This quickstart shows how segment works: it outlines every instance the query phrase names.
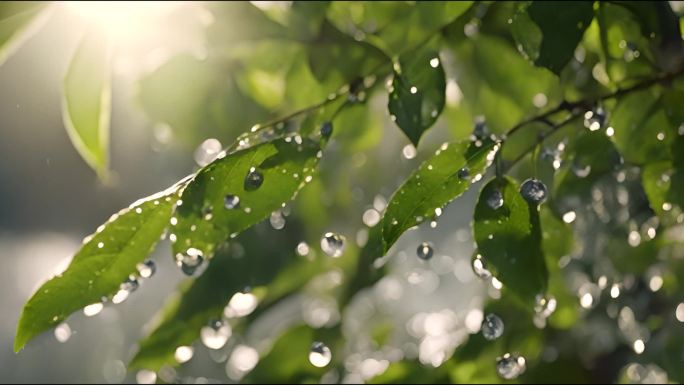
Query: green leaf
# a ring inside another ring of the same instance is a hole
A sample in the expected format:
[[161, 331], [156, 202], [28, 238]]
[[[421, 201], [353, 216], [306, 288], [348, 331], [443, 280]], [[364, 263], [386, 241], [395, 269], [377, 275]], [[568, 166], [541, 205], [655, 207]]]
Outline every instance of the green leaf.
[[26, 1], [7, 1], [0, 4], [0, 65], [5, 62], [24, 41], [35, 33], [45, 20], [46, 13], [42, 13], [48, 6], [48, 2]]
[[[513, 179], [505, 177], [492, 180], [483, 188], [475, 208], [473, 227], [474, 235], [479, 252], [489, 267], [493, 267], [492, 272], [503, 284], [507, 288], [529, 304], [534, 303], [535, 296], [546, 292], [548, 281], [548, 272], [541, 243], [542, 239], [538, 208], [528, 204], [520, 194], [518, 185]], [[496, 209], [489, 206], [488, 200], [499, 191], [503, 198], [503, 206]]]
[[64, 78], [62, 106], [62, 114], [65, 127], [73, 145], [89, 166], [94, 169], [102, 180], [107, 180], [108, 164], [108, 153], [111, 105], [110, 68], [110, 47], [105, 37], [91, 31], [84, 36], [74, 55]]
[[538, 66], [548, 68], [558, 75], [571, 58], [585, 31], [592, 21], [594, 14], [592, 1], [533, 1], [526, 9], [519, 12], [515, 17], [511, 28], [514, 37], [524, 53]]
[[214, 21], [207, 29], [207, 41], [210, 47], [231, 49], [236, 43], [266, 39], [274, 39], [287, 37], [287, 30], [282, 25], [271, 19], [261, 10], [253, 4], [249, 2], [208, 2], [207, 9], [212, 13]]
[[[483, 143], [464, 141], [447, 144], [443, 144], [433, 157], [425, 161], [404, 183], [393, 195], [388, 205], [382, 221], [384, 248], [385, 252], [393, 245], [402, 233], [426, 220], [436, 217], [445, 205], [462, 194], [475, 182], [480, 179], [492, 161], [500, 145], [488, 139]], [[459, 173], [462, 169], [467, 171], [467, 177], [460, 178]]]
[[114, 215], [91, 236], [73, 258], [67, 269], [41, 286], [26, 304], [19, 321], [14, 346], [15, 351], [20, 351], [30, 339], [65, 320], [68, 315], [88, 305], [100, 302], [102, 298], [115, 294], [129, 275], [136, 273], [136, 265], [144, 260], [152, 251], [167, 226], [177, 199], [175, 186], [167, 190], [136, 202]]
[[389, 97], [388, 108], [392, 118], [413, 144], [417, 146], [423, 133], [434, 124], [444, 108], [446, 85], [445, 74], [438, 53], [431, 50], [426, 50], [419, 53], [415, 53], [400, 58], [399, 63], [395, 65], [395, 70]]
[[[310, 181], [318, 159], [317, 154], [320, 150], [319, 144], [307, 139], [287, 137], [235, 152], [215, 161], [200, 171], [188, 185], [182, 195], [183, 204], [176, 209], [177, 224], [171, 228], [174, 253], [185, 253], [189, 247], [201, 250], [205, 258], [209, 258], [222, 242], [266, 218], [274, 211], [279, 209]], [[256, 188], [248, 186], [245, 179], [252, 169], [262, 176], [263, 183]], [[226, 208], [225, 199], [228, 194], [239, 197], [239, 205], [232, 209]]]

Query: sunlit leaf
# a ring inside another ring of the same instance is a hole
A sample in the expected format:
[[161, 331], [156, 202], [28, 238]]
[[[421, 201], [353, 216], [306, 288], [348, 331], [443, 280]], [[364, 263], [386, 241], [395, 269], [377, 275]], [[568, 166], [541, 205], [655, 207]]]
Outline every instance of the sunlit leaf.
[[445, 74], [438, 53], [431, 50], [426, 50], [400, 58], [398, 65], [395, 65], [395, 70], [389, 96], [388, 108], [393, 120], [416, 147], [423, 133], [434, 124], [444, 108], [446, 87]]
[[442, 145], [433, 157], [425, 161], [392, 196], [382, 220], [384, 246], [385, 252], [393, 245], [402, 233], [424, 221], [436, 220], [446, 204], [461, 195], [475, 182], [481, 179], [500, 146], [496, 143], [488, 139], [483, 143], [465, 141]]
[[[483, 189], [475, 208], [473, 227], [475, 238], [479, 252], [492, 272], [503, 284], [509, 290], [531, 305], [536, 295], [545, 293], [548, 285], [548, 272], [541, 243], [542, 239], [538, 208], [527, 203], [520, 193], [518, 184], [511, 178], [496, 178], [488, 183]], [[498, 204], [492, 204], [492, 201], [497, 201], [496, 196], [503, 198], [503, 206], [496, 208]]]
[[110, 69], [110, 46], [107, 40], [100, 34], [93, 32], [84, 36], [72, 59], [64, 79], [63, 94], [63, 118], [65, 126], [73, 145], [86, 162], [96, 171], [101, 179], [106, 179], [108, 170], [108, 157], [111, 104]]
[[41, 286], [26, 304], [22, 313], [18, 326], [14, 346], [15, 351], [21, 350], [30, 339], [65, 320], [70, 314], [90, 304], [98, 303], [104, 298], [115, 294], [126, 279], [137, 272], [136, 265], [141, 262], [151, 253], [167, 226], [177, 200], [176, 186], [168, 190], [137, 202], [116, 214], [85, 242], [81, 249], [76, 253], [67, 269]]
[[24, 41], [35, 33], [42, 24], [45, 18], [46, 9], [48, 5], [48, 2], [28, 1], [7, 1], [0, 4], [0, 65], [5, 62]]

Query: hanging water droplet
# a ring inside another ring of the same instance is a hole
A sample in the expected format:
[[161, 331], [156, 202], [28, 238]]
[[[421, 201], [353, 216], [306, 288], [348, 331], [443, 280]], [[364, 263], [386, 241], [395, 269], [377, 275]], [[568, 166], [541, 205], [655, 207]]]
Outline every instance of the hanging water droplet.
[[221, 152], [222, 148], [221, 142], [213, 138], [211, 138], [206, 140], [196, 149], [194, 154], [194, 158], [198, 166], [203, 167], [207, 165], [217, 158], [217, 155]]
[[504, 203], [504, 201], [502, 193], [499, 189], [493, 189], [486, 198], [486, 202], [488, 206], [492, 209], [496, 210], [502, 207]]
[[178, 363], [182, 364], [188, 361], [192, 358], [194, 354], [194, 350], [193, 347], [189, 346], [180, 346], [175, 349], [174, 357]]
[[245, 178], [244, 185], [244, 189], [248, 191], [252, 191], [258, 189], [262, 184], [264, 179], [262, 173], [258, 171], [253, 167], [252, 167], [249, 172]]
[[236, 195], [231, 194], [227, 194], [224, 198], [224, 207], [227, 209], [235, 209], [239, 208], [240, 202], [240, 198]]
[[378, 224], [381, 218], [380, 213], [376, 210], [372, 208], [370, 208], [365, 211], [362, 216], [362, 220], [365, 225], [369, 227], [373, 227]]
[[139, 283], [136, 277], [131, 275], [120, 285], [120, 290], [125, 290], [131, 292], [135, 291], [139, 287]]
[[341, 235], [331, 232], [327, 232], [321, 240], [321, 248], [323, 252], [329, 256], [337, 258], [342, 255], [345, 245], [345, 238]]
[[428, 260], [432, 258], [433, 254], [433, 249], [431, 244], [427, 242], [422, 242], [417, 249], [417, 255], [420, 259], [424, 260]]
[[510, 353], [506, 353], [504, 356], [497, 358], [496, 367], [497, 373], [501, 378], [509, 380], [514, 379], [523, 374], [526, 368], [526, 363], [525, 359], [521, 356], [515, 355], [511, 355]]
[[406, 159], [413, 159], [417, 155], [417, 151], [415, 147], [411, 144], [407, 144], [407, 145], [403, 147], [402, 152], [403, 157]]
[[282, 214], [281, 210], [277, 210], [273, 212], [272, 211], [269, 221], [272, 227], [276, 230], [280, 230], [284, 228], [285, 227], [286, 221]]
[[332, 358], [332, 354], [330, 350], [324, 343], [316, 341], [311, 346], [309, 354], [309, 359], [310, 363], [316, 367], [321, 368], [327, 366], [331, 362]]
[[104, 307], [103, 303], [100, 302], [88, 305], [83, 308], [83, 312], [87, 317], [91, 317], [96, 315], [100, 313]]
[[184, 274], [191, 276], [198, 272], [199, 268], [203, 265], [204, 258], [201, 250], [194, 248], [189, 248], [185, 254], [180, 253], [176, 254], [175, 259], [177, 266], [180, 267]]
[[470, 176], [470, 172], [468, 167], [462, 167], [457, 173], [458, 178], [461, 180], [468, 180]]
[[147, 260], [141, 263], [138, 263], [136, 267], [141, 278], [149, 278], [153, 276], [156, 271], [156, 265], [154, 261], [150, 260]]
[[310, 250], [309, 245], [305, 242], [303, 241], [299, 243], [296, 248], [296, 251], [299, 256], [306, 256], [309, 254]]
[[332, 123], [328, 121], [324, 122], [321, 126], [320, 131], [321, 136], [325, 138], [329, 138], [331, 136], [333, 129]]
[[67, 342], [70, 338], [72, 334], [72, 331], [70, 327], [67, 323], [61, 323], [55, 328], [54, 333], [55, 338], [61, 343], [63, 343]]
[[247, 292], [238, 292], [233, 295], [230, 300], [228, 304], [224, 309], [224, 316], [227, 318], [237, 318], [246, 316], [250, 314], [255, 310], [258, 305], [258, 299], [253, 293]]
[[494, 340], [498, 338], [503, 334], [504, 328], [504, 324], [500, 317], [494, 314], [488, 314], [484, 319], [482, 323], [481, 330], [484, 338], [490, 341]]
[[547, 188], [545, 184], [539, 180], [535, 179], [528, 179], [520, 186], [520, 193], [525, 200], [529, 203], [534, 205], [538, 205], [544, 202], [547, 196]]
[[216, 350], [221, 349], [232, 335], [232, 330], [229, 324], [220, 320], [211, 320], [208, 325], [203, 327], [200, 332], [201, 340], [202, 342], [207, 348]]
[[490, 271], [486, 268], [486, 264], [484, 259], [481, 255], [476, 253], [473, 257], [471, 265], [475, 275], [484, 280], [490, 278], [492, 275]]

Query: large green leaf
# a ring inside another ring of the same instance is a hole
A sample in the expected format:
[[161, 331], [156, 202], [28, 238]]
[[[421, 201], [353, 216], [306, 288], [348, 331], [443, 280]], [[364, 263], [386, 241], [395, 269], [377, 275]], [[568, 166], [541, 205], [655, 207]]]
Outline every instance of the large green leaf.
[[65, 320], [68, 315], [88, 305], [100, 302], [102, 298], [115, 294], [126, 279], [136, 272], [136, 265], [144, 260], [152, 251], [167, 226], [177, 200], [176, 186], [134, 203], [114, 216], [85, 241], [84, 245], [73, 258], [67, 269], [41, 286], [26, 304], [19, 321], [14, 346], [15, 351], [19, 351], [33, 337]]
[[[535, 296], [546, 292], [548, 281], [548, 272], [541, 243], [542, 239], [538, 207], [529, 204], [520, 194], [518, 185], [513, 179], [505, 177], [492, 180], [483, 188], [475, 208], [473, 227], [474, 235], [479, 252], [492, 272], [503, 284], [507, 288], [528, 303], [533, 303]], [[498, 193], [503, 199], [503, 206], [496, 208], [490, 202]]]
[[447, 144], [443, 144], [433, 157], [425, 161], [404, 183], [394, 194], [388, 205], [382, 221], [384, 247], [385, 252], [393, 245], [402, 233], [425, 220], [430, 220], [437, 217], [447, 203], [459, 196], [469, 188], [471, 184], [479, 180], [493, 160], [495, 155], [499, 148], [499, 144], [487, 139], [483, 142], [464, 141]]
[[72, 143], [82, 157], [98, 174], [101, 179], [106, 179], [107, 175], [111, 103], [110, 72], [110, 47], [106, 38], [102, 35], [91, 31], [84, 36], [74, 55], [64, 78], [63, 92], [62, 113], [65, 126]]
[[[177, 223], [171, 228], [174, 253], [185, 253], [188, 248], [200, 249], [205, 258], [209, 258], [222, 242], [264, 219], [291, 199], [311, 179], [318, 159], [317, 154], [320, 150], [319, 144], [298, 136], [274, 140], [232, 153], [215, 161], [200, 171], [188, 185], [182, 195], [183, 204], [176, 209]], [[251, 169], [263, 179], [259, 186], [250, 186], [246, 179]], [[225, 198], [229, 195], [236, 196], [239, 202], [234, 208], [226, 208]]]
[[45, 14], [42, 11], [48, 6], [48, 2], [26, 1], [8, 1], [0, 3], [0, 65], [29, 37], [35, 32], [42, 23]]
[[389, 96], [388, 108], [392, 118], [413, 144], [417, 146], [423, 133], [434, 124], [444, 108], [446, 85], [445, 74], [438, 53], [431, 50], [425, 50], [418, 53], [414, 53], [401, 57], [395, 70]]
[[548, 68], [558, 75], [572, 57], [578, 44], [581, 40], [584, 33], [593, 18], [593, 1], [533, 1], [526, 9], [519, 12], [514, 19], [512, 27], [513, 34], [522, 51], [538, 66]]

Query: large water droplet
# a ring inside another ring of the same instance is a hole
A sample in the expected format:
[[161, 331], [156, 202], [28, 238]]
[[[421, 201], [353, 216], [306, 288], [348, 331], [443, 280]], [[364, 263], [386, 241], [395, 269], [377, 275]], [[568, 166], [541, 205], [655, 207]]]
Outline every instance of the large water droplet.
[[207, 165], [217, 158], [222, 149], [221, 143], [217, 139], [211, 138], [204, 141], [196, 150], [194, 154], [194, 158], [197, 164], [201, 167], [203, 167]]
[[193, 357], [194, 353], [194, 351], [193, 347], [189, 346], [178, 346], [175, 351], [174, 356], [177, 362], [182, 364], [188, 361]]
[[431, 244], [427, 242], [423, 242], [418, 246], [417, 251], [417, 255], [420, 259], [424, 260], [428, 260], [432, 258], [433, 254], [433, 249]]
[[510, 353], [506, 353], [504, 356], [497, 358], [496, 367], [497, 373], [501, 378], [509, 380], [514, 379], [523, 374], [526, 368], [526, 363], [525, 359], [521, 356], [515, 355], [511, 355]]
[[333, 131], [333, 126], [331, 122], [327, 121], [322, 124], [320, 129], [320, 133], [322, 137], [326, 138], [330, 137]]
[[120, 289], [123, 290], [127, 290], [125, 291], [131, 292], [135, 291], [139, 287], [139, 283], [136, 277], [131, 275], [120, 285]]
[[492, 190], [486, 198], [486, 202], [488, 206], [492, 209], [496, 210], [502, 207], [504, 203], [504, 201], [502, 193], [499, 189], [494, 189], [496, 190]]
[[269, 221], [272, 227], [276, 230], [280, 230], [284, 228], [286, 223], [286, 221], [282, 214], [283, 213], [279, 210], [275, 210], [277, 211], [272, 212]]
[[253, 167], [252, 167], [249, 172], [245, 178], [244, 183], [244, 189], [248, 191], [252, 191], [258, 189], [262, 185], [264, 178], [262, 173], [258, 171]]
[[97, 303], [91, 304], [84, 307], [83, 311], [86, 316], [91, 317], [96, 315], [100, 313], [104, 307], [103, 303], [99, 302]]
[[329, 256], [336, 258], [341, 256], [344, 250], [345, 244], [345, 240], [344, 236], [335, 233], [329, 232], [323, 235], [323, 237], [321, 240], [321, 248], [323, 252]]
[[232, 296], [228, 304], [224, 310], [224, 316], [227, 318], [234, 318], [243, 317], [250, 314], [255, 310], [258, 305], [258, 298], [253, 294], [248, 292], [244, 293], [242, 292], [238, 292]]
[[231, 194], [227, 194], [224, 198], [224, 207], [227, 209], [235, 209], [239, 208], [240, 200], [240, 198], [236, 195]]
[[137, 269], [140, 276], [140, 277], [145, 278], [149, 278], [153, 276], [156, 271], [156, 264], [151, 260], [147, 260], [143, 262], [138, 264], [137, 265]]
[[472, 268], [475, 275], [484, 280], [490, 278], [492, 275], [490, 271], [486, 268], [486, 264], [484, 258], [479, 254], [474, 254], [472, 261]]
[[457, 173], [458, 178], [461, 180], [468, 180], [470, 176], [470, 172], [468, 168], [469, 167], [462, 167]]
[[327, 366], [330, 362], [332, 358], [332, 354], [330, 350], [324, 343], [316, 341], [311, 346], [309, 355], [309, 359], [310, 363], [316, 367], [321, 368]]
[[54, 333], [55, 338], [61, 343], [63, 343], [67, 342], [70, 338], [72, 334], [72, 331], [70, 327], [67, 323], [61, 323], [55, 328]]
[[220, 320], [211, 320], [208, 325], [202, 328], [200, 334], [202, 343], [208, 348], [216, 350], [221, 349], [232, 335], [232, 330], [229, 324]]
[[198, 249], [194, 248], [189, 248], [185, 254], [180, 253], [176, 254], [175, 259], [176, 263], [181, 269], [185, 274], [190, 276], [195, 275], [203, 264], [204, 259], [202, 251]]
[[520, 186], [520, 193], [525, 200], [529, 203], [534, 205], [538, 205], [544, 202], [547, 196], [547, 188], [545, 184], [539, 180], [535, 179], [528, 179]]
[[494, 314], [489, 314], [483, 319], [481, 330], [484, 338], [490, 341], [499, 338], [503, 334], [504, 328], [504, 324], [500, 317]]

